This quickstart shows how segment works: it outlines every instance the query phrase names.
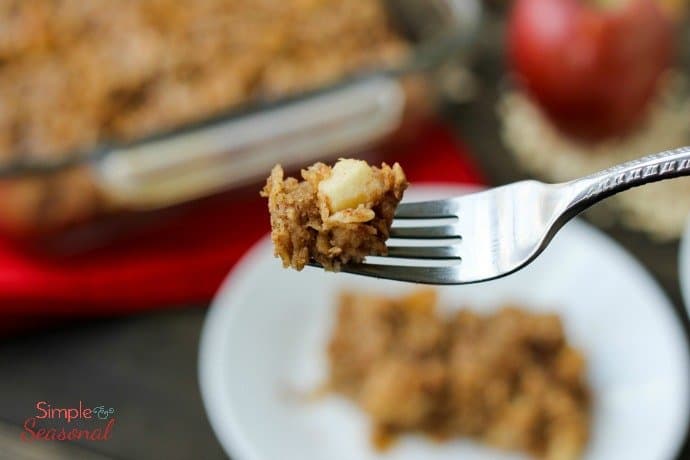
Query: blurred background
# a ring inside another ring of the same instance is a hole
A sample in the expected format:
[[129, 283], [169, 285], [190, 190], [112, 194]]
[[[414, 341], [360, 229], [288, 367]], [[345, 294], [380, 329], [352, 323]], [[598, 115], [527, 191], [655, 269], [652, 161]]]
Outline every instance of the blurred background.
[[[1, 0], [0, 5], [0, 433], [0, 458], [152, 458], [224, 458], [204, 414], [197, 384], [197, 347], [205, 310], [223, 279], [247, 250], [270, 230], [265, 202], [257, 194], [271, 167], [278, 162], [291, 172], [314, 162], [352, 155], [372, 161], [400, 162], [412, 183], [449, 182], [493, 186], [531, 177], [551, 182], [568, 180], [645, 154], [690, 144], [690, 26], [687, 0], [93, 0]], [[678, 271], [678, 248], [690, 210], [690, 179], [678, 179], [627, 192], [589, 210], [585, 217], [631, 251], [657, 279], [675, 305], [678, 320], [688, 330]], [[122, 422], [109, 442], [20, 443], [21, 425], [40, 399], [65, 408], [81, 400], [101, 400], [135, 423]]]

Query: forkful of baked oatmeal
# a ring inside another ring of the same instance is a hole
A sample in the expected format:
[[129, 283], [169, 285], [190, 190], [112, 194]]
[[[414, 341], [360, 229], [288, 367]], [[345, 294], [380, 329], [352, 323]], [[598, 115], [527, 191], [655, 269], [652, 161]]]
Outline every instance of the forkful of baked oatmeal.
[[[640, 158], [566, 183], [548, 184], [533, 180], [522, 181], [466, 195], [431, 201], [400, 203], [408, 183], [400, 165], [375, 167], [357, 159], [341, 159], [332, 167], [318, 162], [301, 172], [303, 180], [285, 177], [280, 165], [274, 168], [261, 194], [268, 198], [275, 254], [282, 259], [284, 266], [301, 270], [305, 265], [373, 277], [427, 284], [463, 284], [481, 282], [508, 275], [531, 263], [546, 247], [560, 228], [580, 212], [605, 198], [633, 187], [661, 180], [690, 175], [690, 147], [683, 147]], [[377, 256], [373, 262], [365, 261], [366, 256]], [[388, 238], [395, 239], [395, 244], [386, 245]]]

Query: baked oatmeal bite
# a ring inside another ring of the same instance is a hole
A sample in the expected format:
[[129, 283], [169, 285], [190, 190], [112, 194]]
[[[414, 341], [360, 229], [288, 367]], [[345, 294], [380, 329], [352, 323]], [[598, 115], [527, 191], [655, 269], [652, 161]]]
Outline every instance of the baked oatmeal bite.
[[271, 236], [275, 247], [275, 255], [281, 258], [284, 266], [301, 270], [309, 261], [315, 261], [328, 270], [337, 271], [345, 264], [361, 262], [367, 255], [385, 255], [388, 251], [386, 245], [395, 210], [408, 184], [402, 168], [396, 162], [392, 167], [384, 163], [379, 167], [368, 165], [365, 161], [353, 159], [341, 159], [332, 167], [319, 162], [301, 171], [302, 181], [292, 177], [286, 177], [280, 164], [274, 167], [260, 195], [267, 197], [272, 230]]
[[328, 347], [329, 375], [327, 388], [354, 400], [373, 421], [373, 440], [376, 447], [387, 448], [397, 435], [409, 432], [421, 432], [440, 440], [456, 437], [468, 437], [502, 449], [527, 453], [545, 460], [575, 460], [581, 457], [588, 438], [590, 419], [590, 392], [586, 380], [586, 363], [581, 353], [567, 343], [560, 318], [553, 314], [534, 313], [508, 304], [494, 313], [483, 314], [464, 308], [450, 315], [443, 315], [437, 312], [437, 291], [427, 289], [396, 297], [347, 292], [341, 294], [337, 318]]

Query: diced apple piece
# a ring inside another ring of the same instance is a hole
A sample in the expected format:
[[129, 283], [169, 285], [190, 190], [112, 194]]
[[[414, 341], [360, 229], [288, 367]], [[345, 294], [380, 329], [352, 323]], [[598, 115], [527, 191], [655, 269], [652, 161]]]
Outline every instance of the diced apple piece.
[[352, 159], [341, 159], [334, 165], [331, 175], [328, 179], [321, 181], [318, 186], [319, 192], [326, 200], [331, 212], [335, 213], [346, 209], [355, 208], [360, 204], [368, 203], [376, 193], [376, 186], [374, 172], [370, 166], [364, 161]]

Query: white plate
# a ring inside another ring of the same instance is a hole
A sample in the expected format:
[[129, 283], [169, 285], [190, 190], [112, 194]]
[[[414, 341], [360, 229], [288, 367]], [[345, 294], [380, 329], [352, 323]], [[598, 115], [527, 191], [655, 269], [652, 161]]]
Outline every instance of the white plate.
[[[202, 395], [211, 424], [227, 453], [235, 460], [272, 460], [461, 459], [503, 459], [520, 458], [464, 441], [437, 444], [420, 437], [405, 437], [384, 455], [370, 449], [368, 419], [352, 404], [334, 395], [312, 403], [295, 397], [295, 391], [309, 391], [325, 379], [325, 346], [335, 311], [333, 294], [344, 287], [397, 294], [412, 289], [413, 285], [324, 272], [308, 268], [301, 272], [284, 270], [272, 254], [271, 242], [265, 239], [252, 249], [221, 288], [209, 312], [201, 337], [199, 378]], [[539, 259], [529, 267], [509, 277], [484, 284], [440, 288], [442, 303], [449, 308], [467, 304], [485, 312], [510, 299], [536, 310], [555, 309], [562, 315], [569, 339], [587, 355], [589, 366], [589, 376], [595, 397], [593, 432], [586, 459], [668, 460], [676, 453], [686, 433], [690, 405], [689, 358], [682, 331], [664, 294], [639, 263], [612, 240], [580, 221], [568, 224]], [[406, 197], [417, 200], [458, 195], [464, 190], [457, 187], [427, 187], [413, 189]]]
[[690, 315], [690, 219], [688, 219], [685, 230], [680, 243], [680, 247], [678, 264], [679, 280], [682, 294], [688, 315]]

